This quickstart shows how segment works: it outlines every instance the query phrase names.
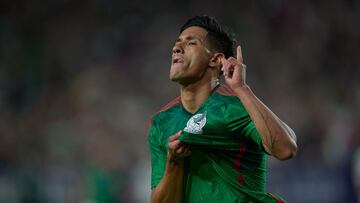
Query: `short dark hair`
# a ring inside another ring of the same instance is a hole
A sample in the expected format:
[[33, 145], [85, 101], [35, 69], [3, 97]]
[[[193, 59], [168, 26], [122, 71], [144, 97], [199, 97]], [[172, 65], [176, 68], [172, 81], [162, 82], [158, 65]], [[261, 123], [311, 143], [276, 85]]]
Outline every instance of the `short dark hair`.
[[198, 26], [203, 28], [207, 30], [208, 32], [208, 38], [211, 46], [217, 51], [224, 53], [225, 57], [227, 58], [231, 56], [234, 56], [234, 47], [236, 42], [235, 38], [235, 34], [233, 33], [230, 34], [229, 31], [222, 27], [214, 17], [206, 16], [208, 15], [204, 15], [202, 16], [196, 16], [192, 18], [191, 18], [181, 27], [180, 32], [181, 33], [182, 32], [189, 27], [194, 26]]

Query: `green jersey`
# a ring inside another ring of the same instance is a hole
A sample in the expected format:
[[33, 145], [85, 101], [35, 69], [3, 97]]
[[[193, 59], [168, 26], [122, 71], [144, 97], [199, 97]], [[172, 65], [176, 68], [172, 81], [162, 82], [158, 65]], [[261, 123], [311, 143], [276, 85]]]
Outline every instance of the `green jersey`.
[[184, 178], [183, 185], [184, 189], [183, 198], [184, 202], [230, 202], [284, 202], [281, 198], [265, 192], [266, 155], [261, 143], [261, 138], [247, 112], [239, 99], [235, 96], [230, 88], [223, 84], [216, 86], [208, 98], [205, 102], [194, 114], [190, 113], [183, 108], [179, 97], [174, 100], [153, 116], [149, 130], [149, 144], [152, 164], [151, 187], [156, 187], [163, 177], [166, 164], [168, 147], [167, 143], [169, 137], [181, 130], [183, 131], [179, 139], [184, 142], [191, 144], [192, 155], [185, 159]]

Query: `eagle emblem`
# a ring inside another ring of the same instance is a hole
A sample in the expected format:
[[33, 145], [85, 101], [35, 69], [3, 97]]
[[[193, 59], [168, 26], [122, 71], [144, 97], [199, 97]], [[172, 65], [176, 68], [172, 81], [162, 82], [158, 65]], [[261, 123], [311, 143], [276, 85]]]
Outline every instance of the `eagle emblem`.
[[189, 133], [196, 134], [202, 134], [202, 128], [205, 126], [206, 122], [206, 116], [207, 112], [205, 111], [204, 113], [200, 113], [193, 116], [189, 119], [185, 128], [184, 127], [184, 131]]

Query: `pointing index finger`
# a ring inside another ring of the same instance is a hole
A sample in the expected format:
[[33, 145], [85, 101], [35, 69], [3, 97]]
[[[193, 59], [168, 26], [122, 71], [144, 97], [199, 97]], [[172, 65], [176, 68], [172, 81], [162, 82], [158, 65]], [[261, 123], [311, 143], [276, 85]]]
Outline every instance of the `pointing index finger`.
[[241, 63], [243, 63], [243, 60], [241, 47], [239, 44], [237, 47], [237, 60]]

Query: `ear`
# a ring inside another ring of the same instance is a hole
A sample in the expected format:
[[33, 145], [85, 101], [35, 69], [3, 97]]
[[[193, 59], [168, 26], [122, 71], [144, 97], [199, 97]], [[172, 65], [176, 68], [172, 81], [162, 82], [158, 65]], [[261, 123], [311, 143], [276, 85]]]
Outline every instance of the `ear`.
[[209, 66], [214, 68], [218, 68], [221, 69], [222, 63], [223, 62], [221, 62], [224, 57], [225, 57], [223, 53], [214, 53], [212, 57], [209, 61]]

